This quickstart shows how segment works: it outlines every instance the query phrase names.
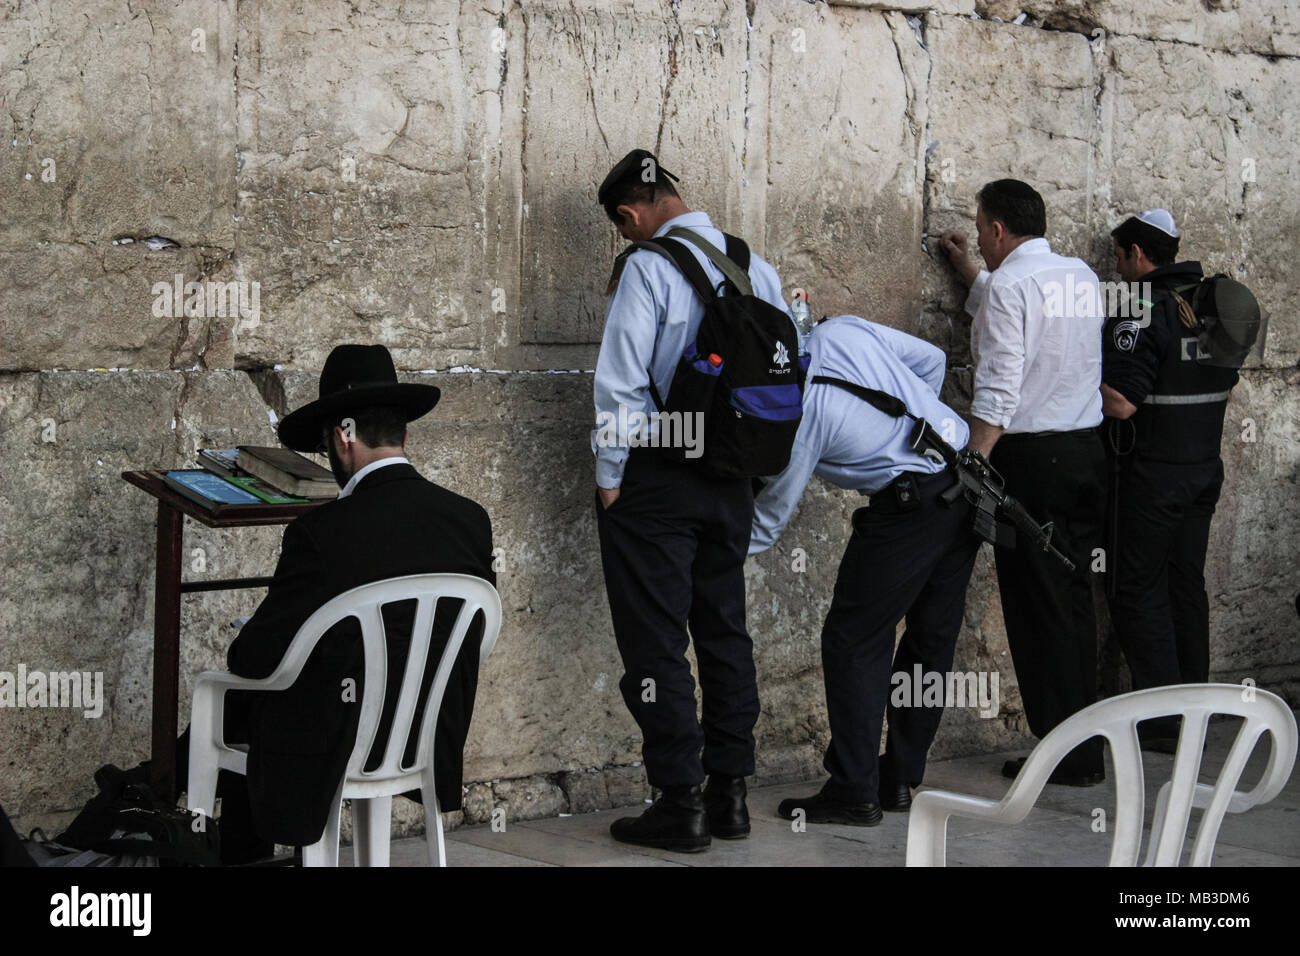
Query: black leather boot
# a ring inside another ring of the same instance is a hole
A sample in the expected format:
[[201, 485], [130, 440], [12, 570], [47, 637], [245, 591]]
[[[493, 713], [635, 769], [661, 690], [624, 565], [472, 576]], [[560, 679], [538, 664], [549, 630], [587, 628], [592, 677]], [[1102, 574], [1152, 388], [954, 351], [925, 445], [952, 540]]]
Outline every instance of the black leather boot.
[[638, 817], [621, 818], [610, 825], [611, 835], [620, 842], [681, 852], [701, 852], [709, 847], [711, 840], [701, 787], [696, 785], [689, 787], [665, 787], [654, 804]]
[[879, 804], [884, 811], [905, 812], [909, 811], [912, 803], [911, 787], [905, 782], [892, 783], [881, 780], [879, 787]]
[[751, 829], [746, 803], [747, 788], [743, 777], [728, 777], [710, 774], [703, 796], [711, 835], [723, 839], [737, 839], [746, 837]]
[[837, 824], [868, 827], [877, 826], [882, 822], [883, 813], [879, 804], [872, 803], [854, 804], [841, 802], [823, 791], [805, 798], [792, 798], [781, 801], [778, 808], [778, 816], [787, 819], [799, 819], [802, 812], [804, 822], [816, 824]]

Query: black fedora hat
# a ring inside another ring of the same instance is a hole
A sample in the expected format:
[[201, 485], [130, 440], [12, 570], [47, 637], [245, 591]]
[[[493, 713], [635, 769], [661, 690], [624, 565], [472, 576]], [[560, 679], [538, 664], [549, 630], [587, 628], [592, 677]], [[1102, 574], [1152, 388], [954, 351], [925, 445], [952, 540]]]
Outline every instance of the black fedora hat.
[[432, 385], [398, 383], [395, 367], [389, 351], [382, 345], [345, 344], [335, 347], [326, 360], [320, 376], [318, 399], [292, 412], [281, 421], [278, 431], [281, 444], [296, 451], [315, 451], [320, 447], [322, 428], [332, 425], [346, 412], [372, 406], [384, 406], [399, 408], [409, 421], [419, 418], [432, 409], [440, 399], [440, 390]]

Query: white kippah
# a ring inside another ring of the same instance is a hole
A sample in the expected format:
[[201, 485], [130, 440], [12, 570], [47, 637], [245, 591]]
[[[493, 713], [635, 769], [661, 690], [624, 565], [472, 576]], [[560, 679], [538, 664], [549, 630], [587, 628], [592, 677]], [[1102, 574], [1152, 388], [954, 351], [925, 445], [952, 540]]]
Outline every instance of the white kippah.
[[1140, 221], [1147, 224], [1172, 237], [1177, 238], [1179, 234], [1172, 215], [1169, 211], [1160, 208], [1145, 211], [1136, 217]]

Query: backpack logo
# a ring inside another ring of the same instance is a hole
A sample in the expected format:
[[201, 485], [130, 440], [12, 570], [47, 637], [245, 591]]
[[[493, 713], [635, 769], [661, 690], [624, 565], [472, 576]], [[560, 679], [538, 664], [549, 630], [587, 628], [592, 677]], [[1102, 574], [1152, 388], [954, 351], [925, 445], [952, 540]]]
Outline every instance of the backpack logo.
[[787, 348], [782, 341], [778, 340], [776, 350], [772, 358], [775, 363], [783, 369], [789, 362], [789, 356]]

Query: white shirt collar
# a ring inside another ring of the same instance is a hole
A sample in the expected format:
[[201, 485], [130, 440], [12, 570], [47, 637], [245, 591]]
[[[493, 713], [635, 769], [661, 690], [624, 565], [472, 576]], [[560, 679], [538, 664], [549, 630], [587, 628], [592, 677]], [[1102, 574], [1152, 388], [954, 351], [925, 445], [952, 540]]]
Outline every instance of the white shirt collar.
[[1044, 237], [1035, 237], [1027, 240], [1011, 250], [1003, 261], [1004, 265], [1008, 260], [1017, 259], [1024, 256], [1051, 254], [1050, 242]]
[[655, 233], [653, 238], [659, 238], [665, 236], [671, 229], [680, 227], [689, 229], [703, 227], [714, 228], [706, 212], [698, 210], [693, 210], [666, 221]]
[[365, 476], [378, 469], [387, 466], [402, 463], [409, 464], [409, 460], [403, 456], [391, 456], [373, 461], [356, 472], [350, 479], [339, 494], [337, 498], [342, 499], [350, 496], [358, 484]]

